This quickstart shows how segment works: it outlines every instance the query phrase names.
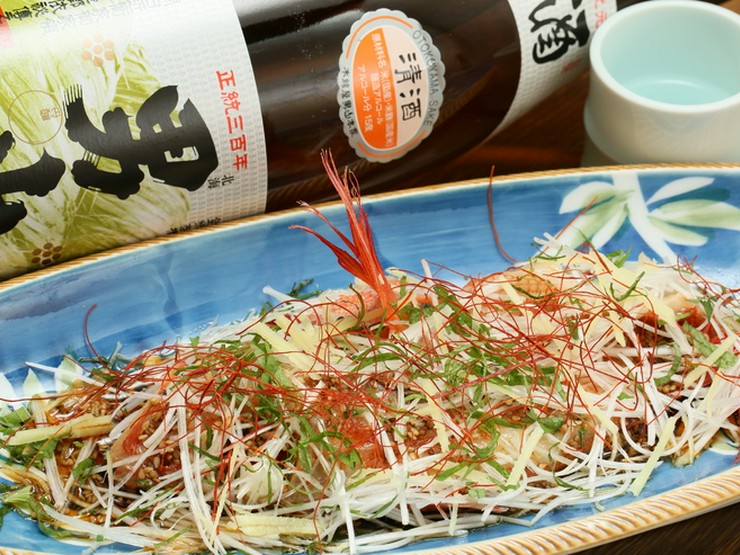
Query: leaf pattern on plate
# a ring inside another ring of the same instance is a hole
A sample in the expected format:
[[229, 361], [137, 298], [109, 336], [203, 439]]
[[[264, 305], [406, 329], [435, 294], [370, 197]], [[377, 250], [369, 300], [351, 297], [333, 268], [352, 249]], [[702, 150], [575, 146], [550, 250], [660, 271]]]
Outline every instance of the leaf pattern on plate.
[[645, 203], [650, 204], [688, 193], [710, 185], [714, 182], [714, 178], [693, 176], [674, 180], [662, 187], [657, 191]]
[[[711, 238], [707, 230], [720, 229], [740, 231], [740, 209], [728, 203], [707, 198], [698, 198], [696, 192], [712, 185], [715, 178], [696, 176], [676, 179], [659, 188], [649, 199], [645, 200], [637, 171], [620, 171], [613, 174], [611, 183], [603, 180], [597, 180], [580, 185], [564, 196], [560, 208], [560, 214], [578, 213], [572, 222], [561, 230], [559, 236], [563, 242], [575, 247], [588, 241], [599, 250], [618, 233], [628, 221], [651, 250], [667, 261], [675, 259], [675, 253], [671, 245], [690, 246], [694, 247], [703, 245]], [[691, 193], [693, 198], [675, 199]]]

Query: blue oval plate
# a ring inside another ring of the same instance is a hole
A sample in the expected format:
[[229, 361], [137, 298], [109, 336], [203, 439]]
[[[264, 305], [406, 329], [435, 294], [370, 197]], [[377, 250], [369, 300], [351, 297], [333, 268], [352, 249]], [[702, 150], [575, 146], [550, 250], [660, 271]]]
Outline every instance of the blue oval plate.
[[[488, 181], [470, 181], [364, 199], [382, 264], [420, 271], [422, 258], [471, 275], [499, 270], [510, 265], [502, 251], [518, 260], [534, 254], [533, 238], [563, 231], [563, 240], [577, 245], [585, 237], [605, 251], [623, 249], [673, 261], [678, 257], [695, 260], [698, 270], [735, 288], [740, 284], [740, 166], [696, 165], [610, 168], [518, 176]], [[289, 228], [293, 224], [308, 225], [327, 235], [330, 231], [312, 214], [296, 209], [122, 248], [0, 283], [0, 371], [17, 387], [26, 378], [26, 361], [54, 364], [63, 353], [86, 352], [83, 334], [86, 316], [91, 311], [87, 325], [88, 336], [100, 352], [110, 352], [119, 343], [130, 353], [171, 340], [196, 335], [206, 326], [240, 319], [267, 299], [261, 289], [267, 284], [285, 292], [302, 279], [313, 278], [320, 289], [348, 286], [352, 278], [338, 267], [332, 254], [312, 236]], [[707, 452], [688, 468], [661, 465], [639, 497], [627, 495], [598, 507], [558, 510], [530, 527], [501, 524], [460, 537], [415, 544], [404, 551], [426, 549], [454, 553], [560, 553], [576, 550], [664, 524], [740, 500], [740, 471], [733, 464], [736, 455]], [[43, 536], [33, 523], [9, 513], [0, 536], [0, 553], [28, 549], [49, 554], [81, 554], [90, 547], [62, 543]], [[320, 209], [344, 230], [343, 206], [329, 203]], [[489, 197], [500, 246], [493, 238]], [[110, 553], [116, 550], [106, 546], [97, 552]]]

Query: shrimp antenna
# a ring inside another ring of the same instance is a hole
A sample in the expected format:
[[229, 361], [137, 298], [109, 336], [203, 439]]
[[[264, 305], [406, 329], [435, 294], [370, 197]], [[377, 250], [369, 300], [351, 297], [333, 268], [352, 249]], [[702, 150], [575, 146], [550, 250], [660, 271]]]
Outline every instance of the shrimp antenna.
[[322, 162], [329, 178], [344, 205], [348, 220], [351, 238], [342, 232], [314, 207], [302, 201], [299, 204], [305, 207], [326, 223], [346, 247], [342, 248], [311, 228], [299, 225], [292, 225], [289, 229], [299, 229], [315, 236], [334, 253], [340, 266], [374, 290], [378, 295], [384, 308], [390, 309], [395, 297], [390, 283], [380, 263], [373, 240], [369, 220], [361, 201], [359, 186], [355, 175], [346, 168], [341, 176], [329, 151], [324, 150], [321, 154]]

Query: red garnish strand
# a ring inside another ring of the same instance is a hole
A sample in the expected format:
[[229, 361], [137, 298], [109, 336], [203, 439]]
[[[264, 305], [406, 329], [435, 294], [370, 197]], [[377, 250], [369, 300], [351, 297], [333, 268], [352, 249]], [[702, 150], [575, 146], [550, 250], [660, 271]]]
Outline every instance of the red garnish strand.
[[493, 234], [494, 241], [498, 250], [503, 257], [512, 264], [516, 264], [518, 261], [509, 255], [504, 247], [497, 227], [495, 222], [493, 204], [493, 181], [495, 166], [492, 166], [490, 171], [487, 192], [487, 205], [489, 220]]
[[315, 208], [304, 202], [300, 203], [324, 221], [346, 246], [348, 250], [343, 249], [312, 229], [304, 226], [294, 225], [290, 229], [299, 229], [315, 236], [334, 253], [340, 266], [373, 289], [378, 295], [383, 307], [391, 314], [396, 297], [392, 287], [378, 259], [367, 214], [363, 208], [356, 176], [347, 170], [340, 176], [332, 157], [327, 151], [322, 151], [322, 161], [329, 178], [345, 207], [351, 234], [351, 240]]

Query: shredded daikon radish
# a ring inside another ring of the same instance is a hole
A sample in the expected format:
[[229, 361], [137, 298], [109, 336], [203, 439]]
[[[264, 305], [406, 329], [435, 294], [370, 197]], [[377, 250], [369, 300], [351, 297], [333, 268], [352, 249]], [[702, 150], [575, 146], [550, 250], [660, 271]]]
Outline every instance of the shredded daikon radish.
[[68, 360], [61, 365], [57, 382], [69, 388], [58, 395], [45, 394], [35, 371], [48, 372], [53, 368], [35, 364], [25, 383], [25, 395], [35, 397], [26, 410], [17, 399], [4, 406], [6, 475], [30, 490], [38, 503], [34, 514], [47, 528], [148, 549], [164, 544], [171, 553], [322, 549], [357, 554], [396, 547], [425, 538], [453, 536], [500, 521], [531, 524], [560, 507], [599, 502], [629, 492], [638, 496], [659, 464], [689, 464], [721, 434], [737, 442], [740, 404], [739, 308], [735, 292], [705, 279], [688, 266], [667, 267], [643, 257], [620, 268], [603, 254], [574, 252], [547, 239], [545, 252], [559, 252], [489, 276], [460, 278], [460, 283], [436, 278], [430, 262], [424, 262], [422, 275], [393, 268], [380, 292], [360, 279], [350, 289], [297, 298], [267, 289], [280, 304], [243, 322], [204, 330], [198, 338], [123, 357], [122, 350], [88, 364]]

